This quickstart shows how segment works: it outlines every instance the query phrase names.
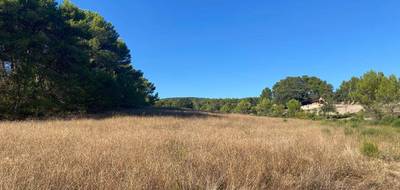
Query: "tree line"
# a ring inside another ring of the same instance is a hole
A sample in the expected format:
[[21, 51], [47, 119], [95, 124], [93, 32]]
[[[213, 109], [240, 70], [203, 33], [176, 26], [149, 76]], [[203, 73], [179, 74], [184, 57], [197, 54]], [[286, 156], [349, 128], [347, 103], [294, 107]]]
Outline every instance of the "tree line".
[[101, 15], [90, 11], [80, 9], [69, 1], [65, 1], [59, 6], [55, 0], [0, 0], [0, 118], [34, 116], [43, 116], [58, 113], [83, 112], [96, 112], [119, 108], [133, 108], [151, 105], [159, 98], [155, 92], [155, 86], [144, 77], [142, 72], [133, 68], [130, 51], [111, 23], [107, 22]]
[[90, 11], [80, 9], [69, 1], [65, 1], [59, 6], [55, 0], [0, 0], [0, 118], [14, 118], [31, 116], [36, 117], [57, 114], [98, 112], [123, 108], [135, 108], [152, 105], [156, 102], [156, 106], [163, 107], [184, 108], [211, 112], [255, 114], [273, 116], [303, 117], [308, 115], [301, 111], [300, 107], [317, 101], [322, 97], [325, 103], [321, 109], [322, 115], [335, 112], [335, 103], [361, 104], [364, 108], [367, 116], [380, 120], [386, 117], [398, 117], [400, 97], [400, 85], [399, 78], [394, 75], [387, 76], [380, 72], [370, 71], [359, 77], [355, 77], [343, 82], [336, 91], [330, 83], [315, 77], [306, 76], [294, 77], [288, 77], [278, 82], [271, 88], [265, 88], [259, 97], [236, 99], [215, 99], [185, 98], [165, 99], [158, 101], [158, 96], [155, 92], [155, 86], [145, 78], [142, 72], [133, 67], [130, 51], [111, 23], [107, 22], [101, 15]]
[[[282, 117], [280, 116], [310, 118], [329, 116], [336, 112], [334, 104], [342, 103], [349, 104], [361, 104], [364, 108], [364, 112], [365, 116], [380, 120], [386, 117], [397, 118], [400, 100], [400, 83], [399, 78], [394, 75], [387, 76], [380, 72], [370, 71], [359, 77], [354, 77], [347, 81], [344, 81], [336, 91], [333, 86], [327, 82], [316, 77], [305, 76], [297, 77], [288, 77], [276, 83], [272, 88], [265, 88], [259, 97], [236, 99], [210, 99], [188, 98], [178, 98], [162, 99], [155, 104], [161, 107], [184, 108], [202, 111], [229, 113], [240, 113]], [[318, 114], [314, 113], [306, 113], [301, 110], [301, 106], [317, 102], [322, 98], [323, 104]]]
[[273, 116], [293, 115], [299, 112], [302, 105], [308, 104], [317, 101], [322, 97], [331, 98], [334, 96], [333, 90], [333, 86], [322, 80], [316, 77], [302, 76], [300, 77], [288, 77], [276, 83], [272, 89], [266, 88], [262, 91], [259, 97], [254, 97], [238, 99], [213, 99], [191, 98], [173, 98], [163, 99], [157, 102], [156, 101], [156, 106], [163, 107], [192, 109], [202, 111], [228, 113], [236, 113], [253, 114]]

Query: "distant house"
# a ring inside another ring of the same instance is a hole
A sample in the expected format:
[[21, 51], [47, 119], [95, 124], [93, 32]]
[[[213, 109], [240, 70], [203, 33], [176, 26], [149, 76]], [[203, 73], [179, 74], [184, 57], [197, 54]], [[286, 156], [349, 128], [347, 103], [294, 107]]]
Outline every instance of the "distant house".
[[324, 104], [319, 102], [319, 101], [306, 105], [305, 105], [300, 108], [304, 111], [309, 112], [313, 113], [311, 112], [317, 113], [319, 112], [321, 108]]
[[[348, 114], [357, 113], [363, 110], [364, 109], [362, 105], [356, 104], [346, 104], [342, 103], [340, 104], [335, 104], [336, 110], [338, 114]], [[322, 107], [326, 102], [324, 98], [321, 98], [316, 101], [310, 104], [302, 106], [301, 109], [304, 111], [312, 113], [319, 113]]]
[[336, 104], [335, 106], [338, 113], [341, 114], [357, 113], [363, 110], [364, 110], [363, 106], [358, 104], [347, 104], [341, 103], [343, 104]]

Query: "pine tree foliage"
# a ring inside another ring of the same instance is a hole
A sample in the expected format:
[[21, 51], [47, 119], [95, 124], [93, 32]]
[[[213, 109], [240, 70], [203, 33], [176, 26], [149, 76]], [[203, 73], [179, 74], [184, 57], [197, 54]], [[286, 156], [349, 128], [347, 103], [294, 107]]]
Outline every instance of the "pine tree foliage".
[[129, 49], [121, 39], [111, 23], [107, 22], [98, 14], [80, 9], [68, 1], [59, 6], [54, 0], [0, 0], [0, 113], [3, 117], [16, 116], [38, 116], [56, 113], [98, 111], [120, 108], [132, 108], [153, 104], [157, 97], [154, 85], [144, 78], [143, 73], [133, 68]]

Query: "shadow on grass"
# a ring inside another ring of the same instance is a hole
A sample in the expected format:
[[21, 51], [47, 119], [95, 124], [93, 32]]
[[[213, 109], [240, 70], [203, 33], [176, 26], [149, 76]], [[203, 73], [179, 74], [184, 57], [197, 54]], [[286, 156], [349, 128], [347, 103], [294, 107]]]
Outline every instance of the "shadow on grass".
[[22, 119], [15, 119], [14, 121], [19, 120], [17, 121], [26, 120], [63, 120], [86, 119], [90, 119], [101, 120], [114, 117], [119, 117], [119, 116], [123, 117], [130, 116], [153, 117], [167, 117], [190, 118], [208, 118], [212, 117], [216, 118], [221, 116], [216, 114], [197, 111], [189, 110], [191, 109], [163, 108], [155, 108], [151, 107], [152, 108], [126, 109], [113, 111], [85, 114], [78, 114], [60, 115], [48, 117], [44, 117], [36, 118], [34, 117]]
[[51, 116], [37, 117], [20, 117], [5, 119], [0, 118], [0, 122], [3, 121], [29, 121], [36, 120], [40, 121], [53, 120], [64, 120], [85, 119], [91, 119], [100, 120], [115, 117], [122, 116], [120, 117], [129, 116], [154, 117], [167, 117], [190, 118], [198, 118], [221, 117], [221, 115], [216, 115], [218, 114], [196, 111], [188, 109], [172, 108], [160, 108], [148, 107], [150, 108], [130, 109], [119, 109], [121, 110], [103, 112], [84, 114], [60, 114]]
[[113, 116], [114, 115], [123, 116], [132, 116], [153, 117], [158, 116], [165, 117], [184, 117], [182, 118], [191, 117], [222, 117], [218, 115], [211, 113], [196, 111], [188, 109], [172, 108], [142, 108], [144, 109], [126, 110], [119, 112], [114, 112]]

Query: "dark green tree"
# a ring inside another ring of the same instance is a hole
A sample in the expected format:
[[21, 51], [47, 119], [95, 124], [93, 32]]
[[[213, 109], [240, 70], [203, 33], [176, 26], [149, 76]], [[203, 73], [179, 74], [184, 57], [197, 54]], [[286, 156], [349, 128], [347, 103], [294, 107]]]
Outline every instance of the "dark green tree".
[[381, 109], [377, 101], [378, 94], [377, 93], [382, 81], [385, 77], [383, 73], [379, 73], [372, 71], [365, 73], [360, 79], [357, 84], [356, 91], [352, 93], [351, 92], [351, 97], [357, 101], [358, 103], [362, 104], [367, 111], [373, 113], [376, 118], [380, 119], [382, 116]]
[[130, 51], [126, 45], [119, 37], [112, 24], [107, 22], [99, 14], [87, 11], [82, 11], [66, 0], [61, 7], [64, 17], [68, 18], [68, 23], [73, 27], [81, 28], [84, 32], [80, 32], [81, 42], [87, 46], [86, 52], [88, 52], [90, 58], [91, 78], [91, 82], [96, 85], [91, 85], [88, 90], [91, 95], [88, 100], [89, 109], [94, 110], [100, 110], [109, 109], [116, 107], [130, 108], [152, 104], [158, 97], [154, 94], [155, 86], [143, 77], [143, 73], [132, 68]]
[[0, 62], [6, 63], [10, 65], [8, 75], [2, 75], [1, 105], [7, 114], [16, 115], [41, 115], [47, 113], [66, 111], [74, 111], [84, 109], [84, 101], [81, 97], [85, 96], [84, 86], [85, 74], [88, 70], [86, 65], [88, 58], [81, 50], [81, 46], [74, 34], [75, 30], [67, 25], [58, 8], [56, 2], [49, 0], [32, 0], [28, 1], [6, 0], [0, 1], [0, 42], [2, 51], [0, 51]]
[[318, 100], [321, 97], [325, 98], [333, 96], [333, 86], [322, 80], [316, 77], [302, 76], [304, 77], [288, 77], [285, 79], [280, 81], [274, 85], [273, 90], [273, 97], [275, 102], [279, 104], [285, 104], [292, 99], [298, 100], [302, 104], [308, 104]]
[[0, 0], [0, 114], [4, 116], [37, 116], [55, 113], [96, 111], [109, 109], [138, 107], [152, 104], [157, 98], [154, 85], [143, 77], [143, 73], [134, 69], [131, 64], [131, 56], [129, 50], [111, 24], [105, 21], [100, 15], [87, 11], [81, 10], [67, 1], [59, 7], [54, 0]]
[[341, 85], [337, 91], [335, 93], [334, 97], [336, 102], [352, 103], [355, 101], [352, 97], [351, 94], [355, 92], [357, 87], [357, 83], [359, 82], [359, 78], [355, 77], [353, 77], [348, 81], [343, 81]]
[[260, 96], [260, 99], [266, 99], [271, 100], [272, 98], [272, 91], [271, 89], [267, 87], [268, 88], [265, 88], [262, 92]]
[[396, 114], [395, 110], [399, 107], [400, 97], [400, 82], [399, 80], [396, 76], [392, 75], [391, 76], [383, 78], [378, 88], [377, 93], [377, 100], [378, 104], [382, 105], [381, 107], [385, 113], [392, 115], [390, 116], [395, 116]]
[[365, 108], [367, 112], [372, 113], [375, 118], [380, 119], [383, 117], [383, 114], [388, 114], [395, 115], [395, 108], [397, 107], [400, 100], [400, 86], [399, 81], [397, 77], [393, 75], [388, 77], [380, 72], [371, 71], [366, 73], [361, 77], [357, 83], [356, 91], [352, 92], [350, 95], [355, 101], [361, 104]]

